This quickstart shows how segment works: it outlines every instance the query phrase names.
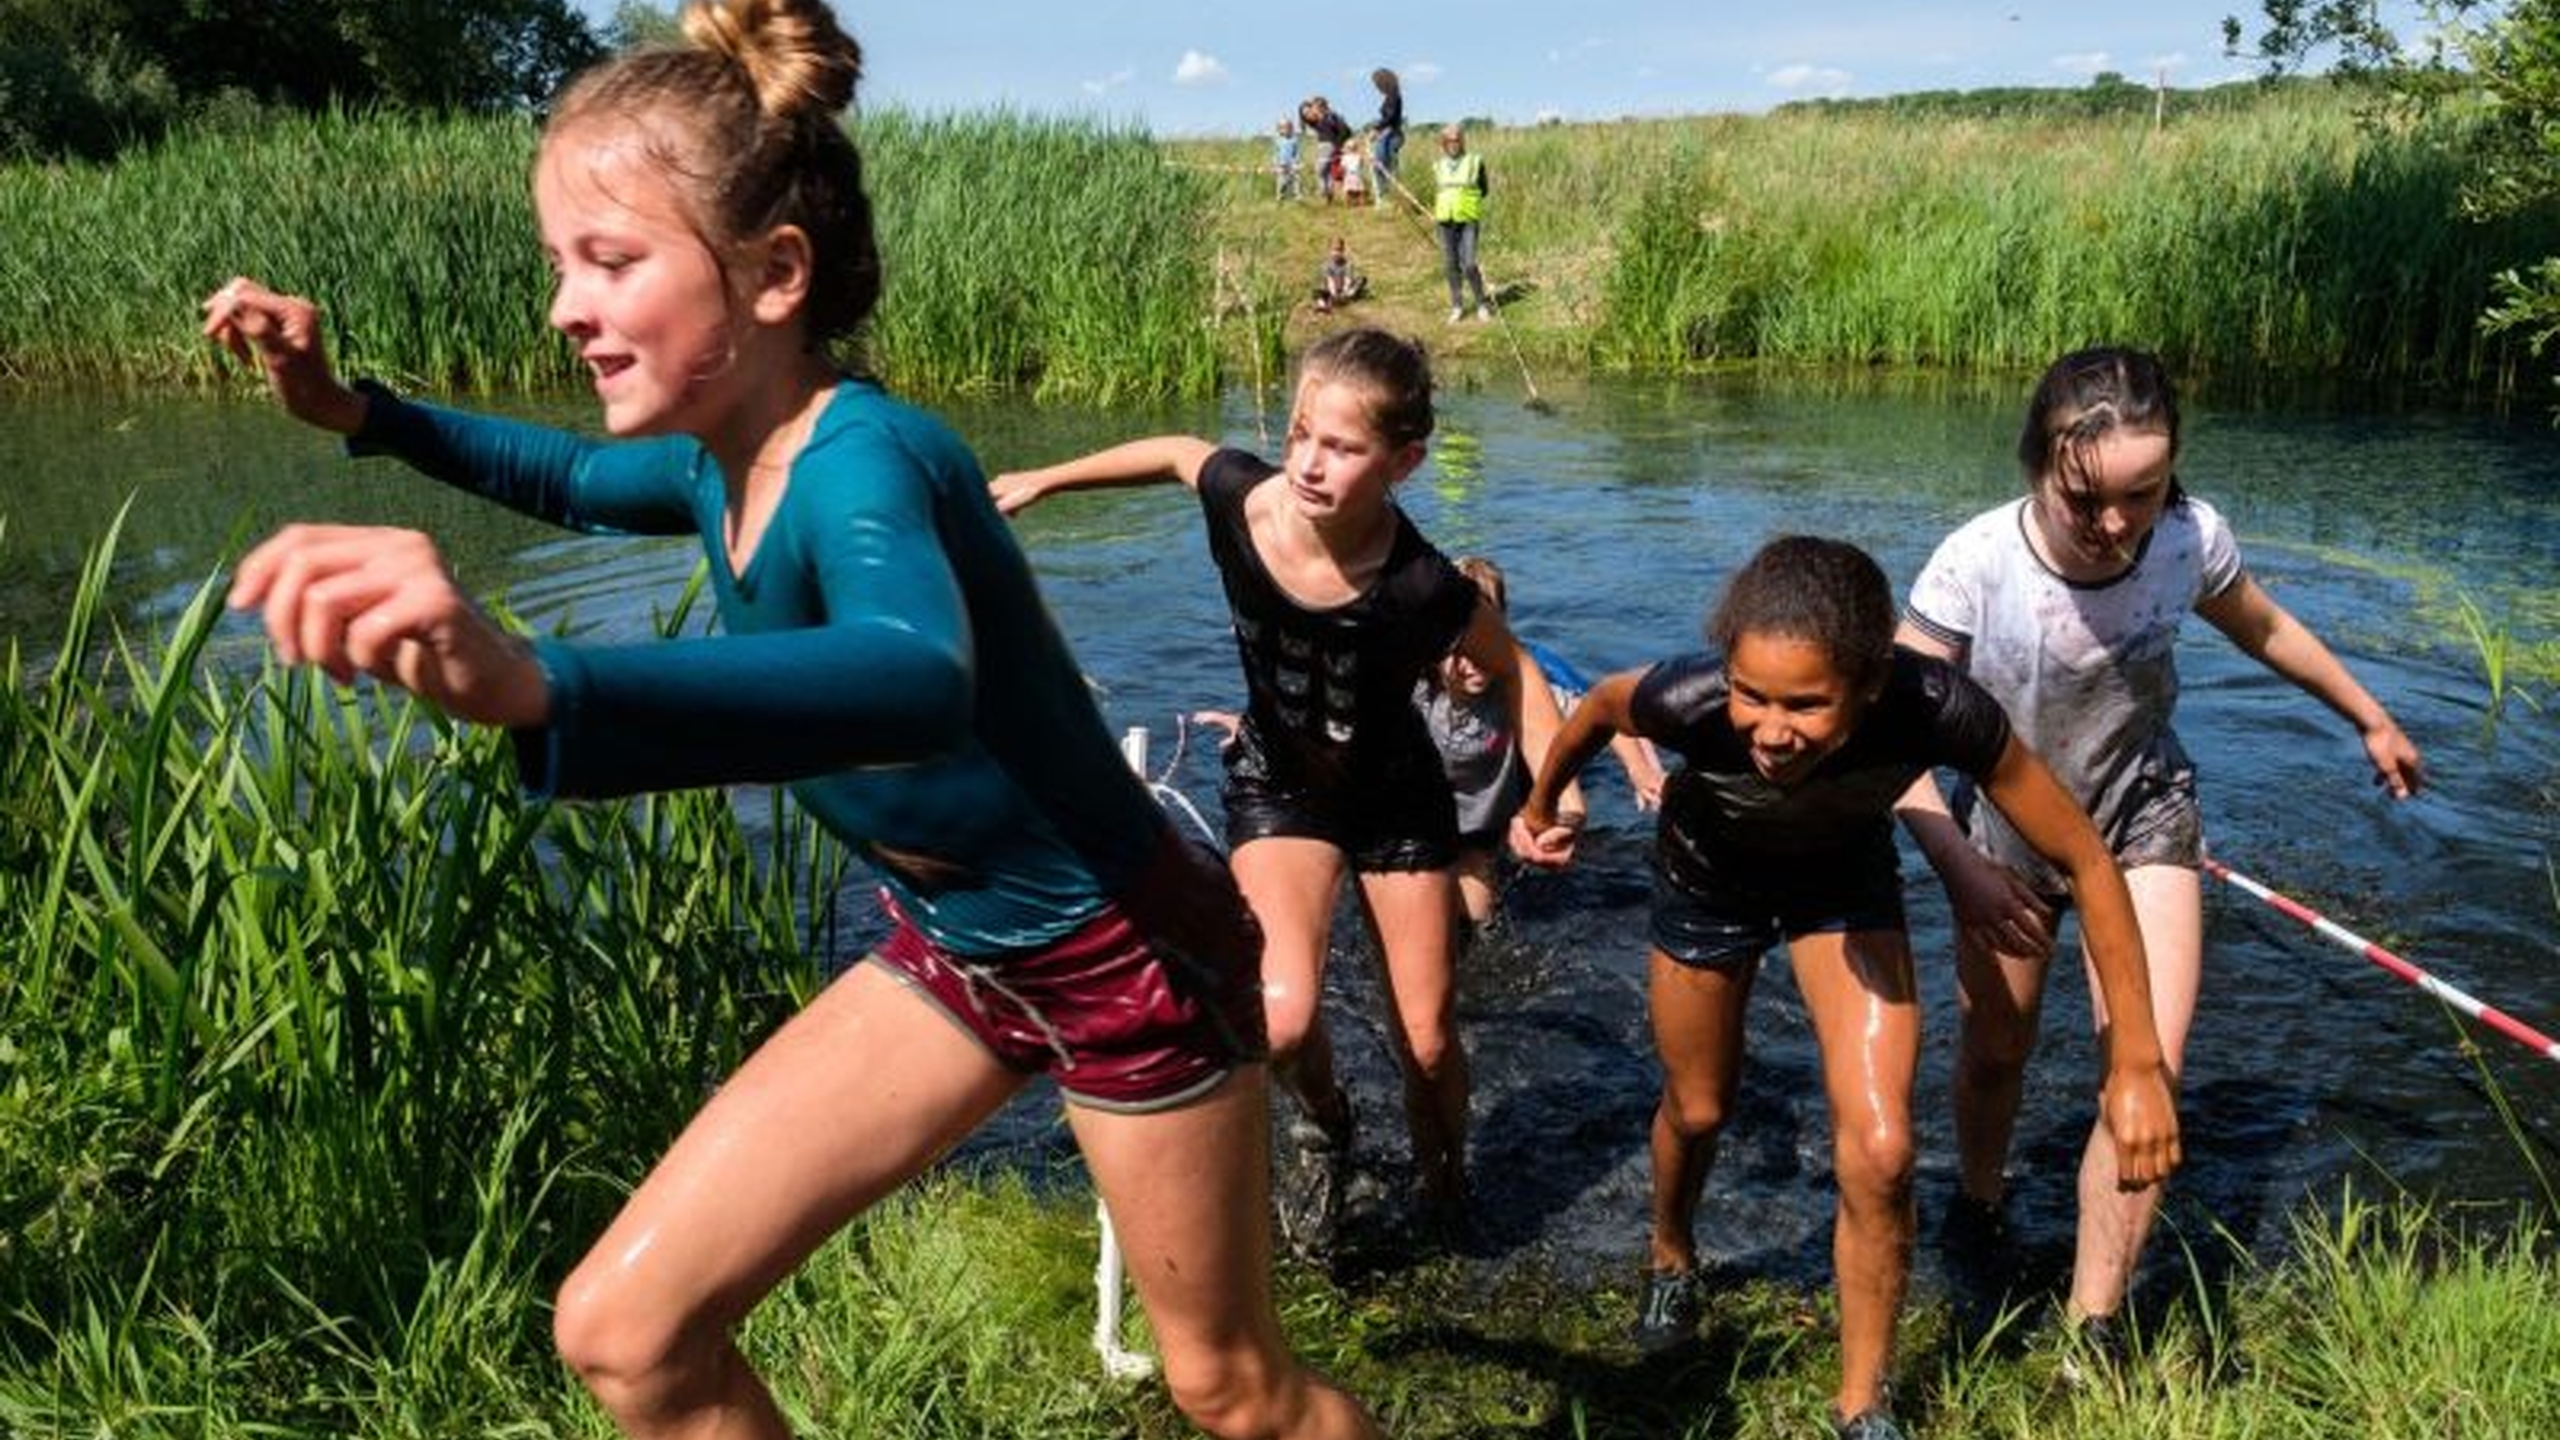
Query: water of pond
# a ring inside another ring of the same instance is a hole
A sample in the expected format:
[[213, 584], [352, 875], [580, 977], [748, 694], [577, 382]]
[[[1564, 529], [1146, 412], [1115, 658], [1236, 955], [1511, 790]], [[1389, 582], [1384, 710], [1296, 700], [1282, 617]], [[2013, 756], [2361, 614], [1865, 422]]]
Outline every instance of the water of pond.
[[[2203, 770], [2209, 833], [2219, 854], [2547, 1029], [2560, 1029], [2559, 921], [2546, 861], [2560, 826], [2560, 726], [2529, 710], [2486, 728], [2479, 665], [2453, 614], [2458, 593], [2496, 613], [2560, 579], [2560, 441], [2536, 420], [2191, 406], [2183, 479], [2233, 517], [2254, 573], [2337, 648], [2426, 750], [2436, 787], [2408, 806], [2376, 798], [2350, 733], [2318, 706], [2244, 660], [2202, 624], [2189, 627], [2181, 731]], [[1719, 577], [1768, 534], [1809, 529], [1865, 544], [1903, 584], [1950, 525], [2009, 494], [2016, 395], [1763, 380], [1601, 383], [1550, 392], [1559, 413], [1534, 414], [1498, 384], [1448, 395], [1433, 461], [1408, 485], [1407, 507], [1445, 550], [1493, 553], [1510, 571], [1518, 627], [1596, 673], [1688, 647]], [[2449, 1199], [2510, 1200], [2533, 1192], [2523, 1147], [2549, 1162], [2560, 1133], [2560, 1068], [2451, 1021], [2435, 1003], [2234, 894], [2210, 894], [2208, 980], [2185, 1087], [2189, 1161], [2170, 1214], [2189, 1237], [2224, 1229], [2261, 1251], [2281, 1247], [2291, 1215], [2350, 1176]], [[636, 637], [691, 568], [685, 545], [568, 539], [451, 495], [386, 463], [357, 467], [258, 404], [23, 396], [1, 399], [0, 633], [41, 654], [82, 553], [133, 496], [117, 589], [145, 619], [168, 615], [245, 539], [292, 517], [417, 524], [448, 539], [467, 581], [535, 620]], [[1462, 1013], [1478, 1079], [1473, 1157], [1490, 1237], [1505, 1256], [1536, 1256], [1570, 1274], [1621, 1274], [1639, 1252], [1646, 1182], [1642, 1140], [1657, 1084], [1641, 1008], [1646, 826], [1604, 766], [1583, 868], [1514, 885], [1508, 929], [1468, 961]], [[1075, 496], [1026, 516], [1022, 535], [1114, 723], [1150, 726], [1168, 779], [1214, 817], [1216, 768], [1202, 743], [1176, 748], [1175, 715], [1237, 698], [1233, 658], [1194, 509], [1174, 491]], [[1827, 1140], [1815, 1059], [1785, 966], [1772, 963], [1755, 999], [1743, 1104], [1702, 1212], [1704, 1245], [1734, 1270], [1811, 1281], [1828, 1274]], [[2031, 1265], [2067, 1263], [2073, 1162], [2091, 1113], [2085, 989], [2061, 971], [2015, 1155], [2018, 1216]], [[1267, 449], [1268, 410], [1240, 392], [1220, 405], [1104, 414], [991, 405], [949, 411], [993, 470], [1165, 429], [1217, 434]], [[1905, 865], [1928, 1019], [1919, 1104], [1924, 1218], [1952, 1188], [1944, 1072], [1953, 1008], [1944, 905], [1915, 862]], [[1402, 1188], [1393, 1086], [1364, 955], [1345, 942], [1330, 979], [1347, 1067], [1367, 1104], [1379, 1191]], [[1067, 1153], [1051, 1102], [1018, 1104], [968, 1153], [982, 1161], [1047, 1167]], [[579, 425], [589, 408], [526, 402], [503, 408]], [[2511, 1139], [2487, 1094], [2492, 1082], [2512, 1100], [2528, 1138]]]

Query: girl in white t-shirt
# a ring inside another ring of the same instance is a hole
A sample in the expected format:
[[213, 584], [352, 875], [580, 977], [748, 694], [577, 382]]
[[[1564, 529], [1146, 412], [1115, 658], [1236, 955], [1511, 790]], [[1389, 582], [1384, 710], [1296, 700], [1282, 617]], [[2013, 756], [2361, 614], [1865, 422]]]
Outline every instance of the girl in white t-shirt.
[[[2154, 355], [2107, 347], [2065, 355], [2046, 372], [2031, 399], [2018, 450], [2029, 494], [1977, 517], [1944, 539], [1914, 585], [1898, 639], [1909, 647], [1951, 658], [2003, 703], [2018, 731], [2099, 824], [2132, 890], [2148, 960], [2156, 1026], [2172, 1073], [2178, 1072], [2200, 982], [2202, 836], [2192, 767], [2172, 730], [2177, 630], [2190, 610], [2356, 727], [2378, 783], [2399, 799], [2422, 785], [2420, 755], [2398, 725], [2315, 634], [2273, 600], [2247, 572], [2223, 517], [2178, 486], [2179, 423], [2173, 384]], [[1960, 1279], [1979, 1279], [2001, 1257], [2003, 1172], [2056, 935], [2060, 882], [1997, 814], [1958, 789], [1951, 808], [1925, 776], [1904, 801], [1905, 822], [1947, 887], [1955, 913], [1962, 1027], [1953, 1087], [1961, 1185], [1941, 1233]], [[2078, 1185], [2080, 1223], [2066, 1320], [2103, 1351], [2121, 1347], [2118, 1312], [2161, 1191], [2119, 1187], [2112, 1148], [2097, 1133], [2084, 1154]], [[2093, 987], [2097, 1027], [2108, 1019]]]

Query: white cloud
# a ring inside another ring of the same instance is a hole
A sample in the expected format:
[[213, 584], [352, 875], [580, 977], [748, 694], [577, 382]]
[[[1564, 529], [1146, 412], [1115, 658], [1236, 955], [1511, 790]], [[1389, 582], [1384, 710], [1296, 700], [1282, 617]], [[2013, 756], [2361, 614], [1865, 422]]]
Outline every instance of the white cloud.
[[1176, 84], [1190, 86], [1222, 83], [1229, 77], [1226, 68], [1215, 56], [1195, 50], [1186, 50], [1175, 67], [1173, 78]]
[[1604, 47], [1606, 43], [1604, 39], [1595, 36], [1584, 38], [1564, 47], [1550, 48], [1547, 52], [1547, 59], [1552, 64], [1563, 64], [1577, 60], [1584, 55]]
[[1845, 91], [1855, 79], [1851, 73], [1837, 68], [1803, 63], [1781, 66], [1767, 74], [1769, 85], [1782, 90], [1811, 94], [1831, 94]]
[[1128, 84], [1135, 78], [1134, 68], [1124, 67], [1108, 76], [1096, 79], [1088, 79], [1080, 82], [1082, 88], [1087, 94], [1099, 97]]
[[1567, 118], [1566, 112], [1559, 108], [1550, 106], [1538, 108], [1533, 117], [1533, 123], [1541, 125], [1559, 123]]
[[2161, 74], [2177, 73], [2187, 68], [2192, 62], [2184, 52], [2170, 52], [2152, 57], [2147, 64], [2147, 69], [2150, 73]]
[[1400, 79], [1428, 84], [1437, 81], [1444, 74], [1444, 67], [1435, 62], [1419, 61], [1403, 66], [1399, 73]]
[[2052, 58], [2052, 68], [2089, 77], [2116, 68], [2108, 51], [2069, 52]]

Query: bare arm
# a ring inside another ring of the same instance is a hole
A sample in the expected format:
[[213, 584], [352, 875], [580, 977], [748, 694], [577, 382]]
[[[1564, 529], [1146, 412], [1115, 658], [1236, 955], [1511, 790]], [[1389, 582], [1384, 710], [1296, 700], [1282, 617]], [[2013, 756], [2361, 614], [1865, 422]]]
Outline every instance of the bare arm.
[[[1489, 677], [1510, 713], [1508, 718], [1524, 759], [1533, 772], [1541, 768], [1564, 721], [1551, 688], [1533, 658], [1510, 631], [1499, 608], [1480, 600], [1457, 650]], [[1557, 814], [1571, 813], [1577, 825], [1585, 812], [1580, 790], [1568, 780], [1557, 800]]]
[[1051, 466], [1001, 474], [990, 481], [989, 489], [1002, 513], [1014, 514], [1045, 496], [1064, 490], [1126, 487], [1174, 481], [1196, 489], [1202, 467], [1218, 446], [1194, 436], [1170, 435], [1137, 440]]
[[2120, 1176], [2135, 1188], [2165, 1179], [2181, 1162], [2180, 1140], [2173, 1092], [2154, 1021], [2145, 951], [2129, 890], [2097, 829], [2030, 749], [2012, 737], [1985, 783], [1986, 793], [2026, 840], [2068, 875], [2082, 918], [2083, 934], [2109, 1021], [2102, 1039], [2106, 1072], [2100, 1111], [2117, 1148]]
[[1610, 742], [1610, 748], [1626, 772], [1638, 810], [1659, 810], [1667, 776], [1658, 754], [1650, 741], [1638, 736], [1621, 734]]
[[2317, 635], [2288, 612], [2246, 573], [2220, 593], [2200, 603], [2196, 610], [2244, 652], [2329, 707], [2357, 729], [2378, 783], [2395, 798], [2408, 798], [2423, 787], [2423, 768], [2419, 753], [2387, 711], [2357, 681]]
[[1511, 842], [1514, 853], [1525, 861], [1551, 869], [1570, 862], [1579, 827], [1559, 824], [1559, 804], [1567, 785], [1613, 736], [1630, 732], [1629, 704], [1641, 671], [1625, 671], [1605, 677], [1578, 701], [1542, 754], [1529, 795], [1512, 821]]
[[[1957, 927], [1971, 940], [1994, 953], [2039, 957], [2051, 952], [2055, 942], [2055, 915], [2029, 884], [2007, 866], [1976, 850], [1954, 818], [1933, 773], [1923, 772], [1896, 803], [1896, 814], [1946, 889]], [[1897, 643], [1916, 652], [1944, 659], [1962, 668], [1963, 652], [1906, 621], [1897, 630]]]

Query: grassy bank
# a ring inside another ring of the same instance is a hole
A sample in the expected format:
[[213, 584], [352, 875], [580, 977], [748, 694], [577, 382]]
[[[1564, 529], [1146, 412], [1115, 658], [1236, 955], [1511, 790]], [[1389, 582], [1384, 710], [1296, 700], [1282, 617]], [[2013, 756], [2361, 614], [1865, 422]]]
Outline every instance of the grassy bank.
[[[2155, 346], [2193, 378], [2354, 378], [2477, 390], [2507, 386], [2521, 357], [2477, 332], [2495, 273], [2560, 251], [2560, 205], [2490, 226], [2457, 219], [2458, 128], [2421, 133], [2361, 124], [2348, 97], [2308, 85], [2173, 104], [2159, 129], [2147, 111], [2023, 103], [1789, 109], [1774, 114], [1481, 130], [1472, 139], [1495, 177], [1483, 265], [1506, 302], [1501, 325], [1448, 325], [1432, 228], [1405, 204], [1360, 210], [1272, 199], [1264, 140], [1156, 142], [1131, 131], [1003, 113], [931, 118], [886, 111], [860, 120], [891, 273], [875, 346], [885, 371], [917, 392], [1014, 391], [1100, 401], [1212, 393], [1220, 383], [1271, 383], [1286, 349], [1329, 326], [1364, 318], [1423, 335], [1461, 364], [1663, 371], [1736, 362], [2031, 370], [2065, 348], [2103, 337]], [[522, 122], [376, 118], [283, 122], [245, 132], [188, 134], [110, 167], [0, 168], [0, 376], [148, 384], [208, 380], [214, 372], [188, 321], [196, 298], [236, 269], [326, 297], [351, 363], [433, 388], [545, 387], [573, 381], [566, 350], [541, 329], [547, 281], [524, 200], [532, 130]], [[1328, 318], [1307, 301], [1326, 240], [1339, 233], [1375, 282], [1374, 298]], [[1419, 124], [1405, 164], [1409, 185], [1426, 192], [1433, 149]]]
[[[2323, 87], [2300, 87], [2177, 114], [2159, 130], [2142, 114], [1800, 109], [1773, 114], [1479, 131], [1469, 138], [1495, 177], [1483, 247], [1486, 277], [1511, 297], [1507, 329], [1447, 323], [1432, 241], [1402, 214], [1274, 204], [1245, 144], [1184, 146], [1191, 162], [1226, 173], [1230, 246], [1311, 277], [1324, 237], [1344, 232], [1381, 284], [1376, 314], [1457, 354], [1507, 366], [1514, 337], [1532, 363], [1655, 372], [1734, 362], [2033, 370], [2064, 350], [2103, 337], [2154, 346], [2196, 378], [2358, 378], [2472, 389], [2505, 387], [2522, 357], [2476, 330], [2495, 273], [2560, 248], [2560, 207], [2489, 226], [2457, 220], [2458, 130], [2384, 130], [2361, 124], [2349, 99]], [[1429, 149], [1409, 149], [1407, 184], [1427, 192]], [[1300, 308], [1298, 333], [1329, 323]]]
[[[718, 794], [553, 809], [519, 802], [503, 738], [448, 726], [404, 700], [278, 672], [216, 615], [210, 587], [153, 634], [109, 629], [112, 541], [96, 554], [42, 674], [0, 639], [0, 1432], [20, 1436], [601, 1436], [606, 1428], [547, 1352], [548, 1293], [707, 1087], [818, 981], [811, 958], [842, 951], [829, 909], [844, 859], [797, 815], [775, 815], [768, 854]], [[2294, 1259], [2192, 1292], [2154, 1329], [2142, 1369], [2093, 1391], [2062, 1385], [2055, 1341], [1965, 1351], [1926, 1302], [1908, 1320], [1899, 1373], [1922, 1433], [2011, 1436], [2542, 1436], [2560, 1421], [2560, 1272], [2548, 1210], [2486, 1232], [2348, 1202], [2302, 1218]], [[751, 1319], [745, 1339], [809, 1434], [1100, 1438], [1183, 1433], [1159, 1390], [1098, 1387], [1085, 1343], [1093, 1237], [1089, 1201], [1004, 1178], [945, 1175], [837, 1240]], [[1292, 1339], [1410, 1436], [1781, 1436], [1810, 1429], [1836, 1364], [1822, 1297], [1759, 1281], [1719, 1285], [1701, 1346], [1673, 1359], [1641, 1362], [1624, 1341], [1628, 1294], [1561, 1283], [1515, 1256], [1497, 1263], [1413, 1259], [1339, 1282], [1293, 1267], [1281, 1279]]]
[[[545, 325], [550, 280], [532, 221], [527, 184], [536, 131], [528, 121], [379, 116], [280, 120], [243, 131], [186, 133], [109, 166], [0, 166], [0, 375], [50, 381], [151, 385], [215, 380], [215, 359], [195, 334], [196, 303], [231, 274], [246, 272], [325, 302], [336, 346], [349, 367], [434, 389], [543, 389], [577, 381], [571, 352]], [[885, 111], [860, 123], [891, 278], [873, 342], [880, 365], [920, 390], [1020, 389], [1098, 401], [1205, 392], [1214, 387], [1218, 350], [1200, 315], [1211, 277], [1200, 245], [1205, 196], [1193, 177], [1158, 165], [1155, 143], [1131, 130], [997, 114], [934, 118]]]

